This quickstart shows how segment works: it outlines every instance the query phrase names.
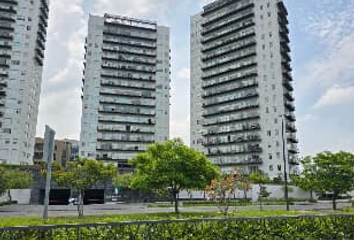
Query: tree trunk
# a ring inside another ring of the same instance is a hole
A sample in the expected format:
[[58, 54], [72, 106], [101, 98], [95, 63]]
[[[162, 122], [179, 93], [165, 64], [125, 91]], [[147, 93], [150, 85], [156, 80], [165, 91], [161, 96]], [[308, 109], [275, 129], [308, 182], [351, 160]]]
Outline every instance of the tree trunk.
[[336, 201], [337, 195], [338, 194], [334, 193], [333, 194], [332, 200], [333, 210], [337, 210]]
[[178, 199], [177, 194], [178, 196], [178, 191], [175, 189], [171, 190], [173, 191], [173, 199], [174, 203], [175, 213], [179, 213], [178, 206]]
[[260, 211], [263, 211], [262, 201], [262, 197], [260, 195], [259, 199], [260, 205]]
[[12, 202], [11, 190], [9, 189], [8, 188], [7, 193], [10, 205]]
[[82, 190], [79, 191], [78, 207], [78, 212], [79, 218], [83, 217], [84, 215], [84, 191]]
[[313, 198], [313, 190], [311, 188], [310, 193], [310, 197], [311, 201], [315, 200]]

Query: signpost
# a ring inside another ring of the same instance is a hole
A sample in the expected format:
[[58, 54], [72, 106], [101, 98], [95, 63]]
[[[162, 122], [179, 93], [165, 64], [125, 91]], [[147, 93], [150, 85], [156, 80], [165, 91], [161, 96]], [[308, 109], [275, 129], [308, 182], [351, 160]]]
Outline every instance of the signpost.
[[45, 129], [44, 143], [43, 150], [43, 160], [46, 161], [47, 165], [46, 183], [45, 192], [44, 205], [43, 216], [43, 220], [47, 221], [48, 217], [48, 213], [49, 197], [50, 192], [51, 172], [51, 168], [53, 159], [54, 147], [54, 141], [55, 131], [48, 126], [46, 124]]

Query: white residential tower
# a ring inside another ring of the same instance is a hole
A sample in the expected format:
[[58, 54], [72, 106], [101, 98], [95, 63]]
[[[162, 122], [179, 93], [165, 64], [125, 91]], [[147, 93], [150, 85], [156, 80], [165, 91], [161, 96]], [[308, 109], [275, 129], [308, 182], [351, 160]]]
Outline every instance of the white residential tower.
[[46, 37], [49, 8], [49, 0], [6, 0], [0, 1], [0, 163], [15, 164], [32, 164], [39, 102], [42, 78], [43, 65]]
[[283, 176], [285, 159], [288, 173], [294, 173], [298, 170], [296, 127], [295, 128], [294, 102], [291, 69], [290, 65], [291, 61], [289, 43], [289, 34], [287, 17], [288, 13], [282, 0], [219, 0], [205, 6], [202, 13], [195, 15], [191, 19], [191, 146], [205, 153], [213, 163], [220, 166], [224, 172], [229, 172], [232, 168], [239, 167], [243, 168], [246, 173], [262, 171], [272, 178]]
[[80, 156], [116, 163], [120, 171], [131, 171], [128, 160], [146, 149], [149, 144], [166, 141], [169, 137], [170, 69], [170, 59], [169, 28], [160, 26], [154, 22], [113, 15], [106, 14], [102, 17], [91, 15], [89, 19], [88, 36], [86, 40], [85, 66], [83, 84], [83, 101], [81, 131]]

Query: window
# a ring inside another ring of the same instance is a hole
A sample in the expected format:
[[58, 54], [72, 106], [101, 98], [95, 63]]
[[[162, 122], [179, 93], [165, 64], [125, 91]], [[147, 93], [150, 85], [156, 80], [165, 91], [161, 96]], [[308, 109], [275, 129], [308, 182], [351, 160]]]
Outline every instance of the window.
[[268, 130], [267, 133], [268, 136], [271, 136], [271, 130]]
[[269, 154], [269, 159], [272, 160], [273, 159], [272, 154]]
[[281, 171], [282, 167], [281, 165], [277, 165], [278, 171]]

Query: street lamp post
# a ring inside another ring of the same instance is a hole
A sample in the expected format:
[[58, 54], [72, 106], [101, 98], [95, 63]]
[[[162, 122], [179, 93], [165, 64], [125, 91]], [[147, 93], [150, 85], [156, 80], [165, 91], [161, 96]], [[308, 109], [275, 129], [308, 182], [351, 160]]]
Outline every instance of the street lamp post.
[[281, 115], [282, 123], [282, 135], [283, 153], [283, 160], [284, 166], [283, 165], [284, 178], [284, 187], [286, 206], [286, 210], [288, 211], [290, 210], [289, 205], [288, 187], [288, 181], [287, 170], [286, 153], [286, 145], [284, 137], [285, 126], [284, 121], [284, 115]]

